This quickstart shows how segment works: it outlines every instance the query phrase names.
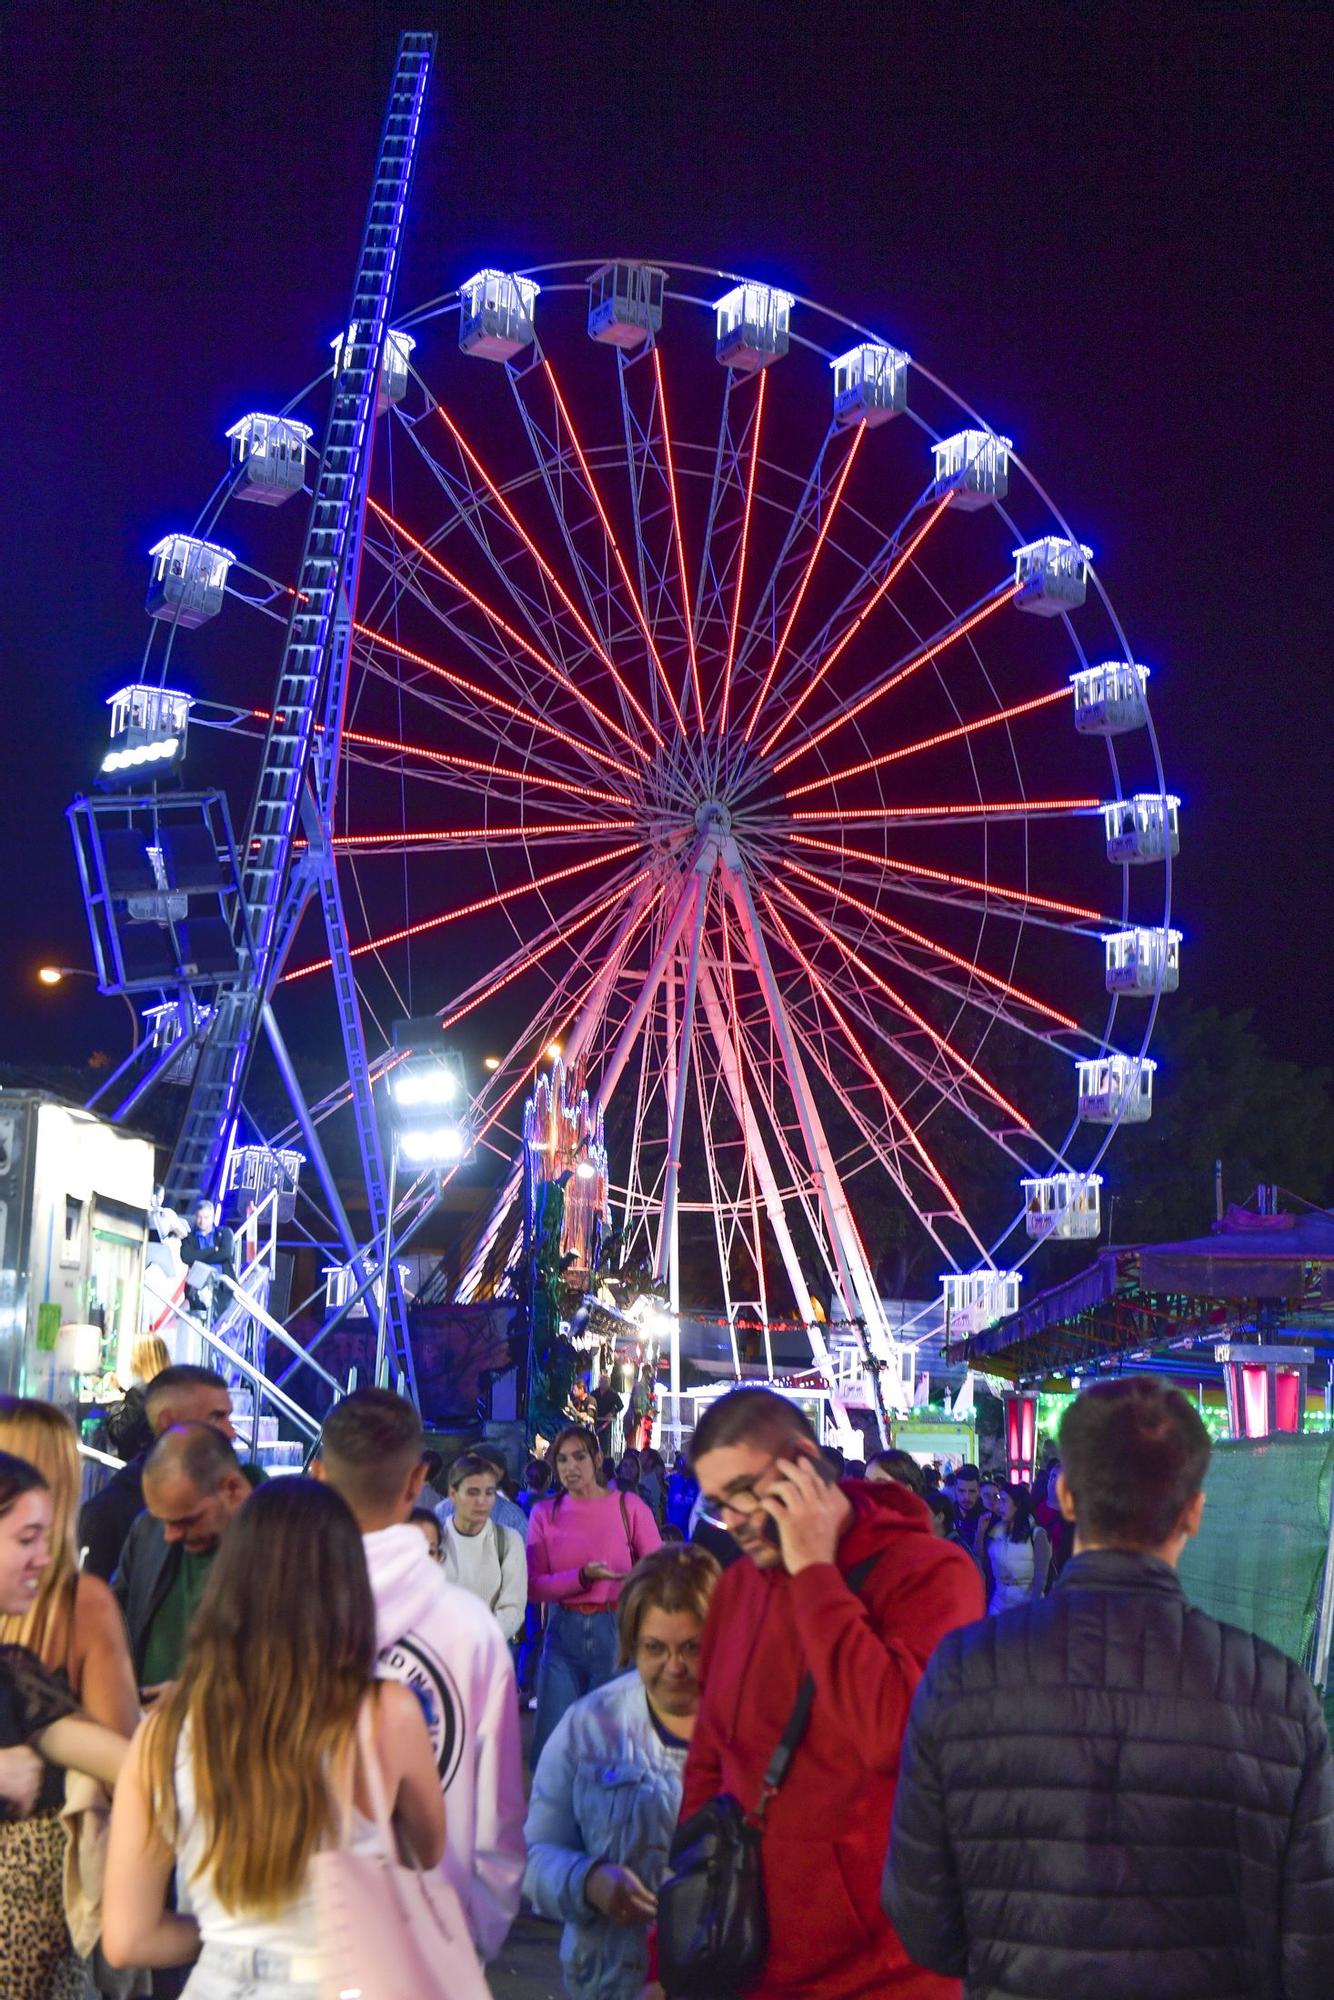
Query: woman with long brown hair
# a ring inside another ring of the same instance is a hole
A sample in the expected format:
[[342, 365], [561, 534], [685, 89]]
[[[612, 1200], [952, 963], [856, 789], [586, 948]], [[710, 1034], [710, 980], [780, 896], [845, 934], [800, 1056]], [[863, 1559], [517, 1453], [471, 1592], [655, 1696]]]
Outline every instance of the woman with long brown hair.
[[[123, 1738], [133, 1735], [140, 1709], [123, 1618], [108, 1585], [98, 1577], [79, 1573], [75, 1532], [81, 1490], [81, 1471], [75, 1427], [65, 1413], [40, 1400], [0, 1398], [0, 1450], [30, 1464], [42, 1478], [49, 1521], [49, 1556], [21, 1604], [0, 1607], [0, 1645], [24, 1649], [86, 1715]], [[32, 1816], [0, 1820], [0, 1935], [8, 1931], [30, 1899], [63, 1914], [63, 1888], [68, 1840], [60, 1815], [63, 1785]], [[64, 1953], [69, 1966], [79, 1965], [67, 1933]]]
[[[316, 1904], [308, 1870], [316, 1852], [339, 1844], [350, 1800], [350, 1846], [367, 1853], [379, 1850], [365, 1773], [357, 1752], [358, 1719], [365, 1709], [395, 1827], [420, 1866], [436, 1866], [444, 1846], [444, 1805], [422, 1709], [408, 1687], [375, 1682], [375, 1613], [360, 1534], [347, 1504], [327, 1485], [293, 1475], [259, 1489], [230, 1523], [190, 1631], [180, 1679], [138, 1732], [116, 1794], [104, 1892], [104, 1951], [114, 1965], [184, 1966], [204, 1947], [185, 1992], [199, 2000], [315, 2000], [319, 1972]], [[194, 1915], [173, 1913], [164, 1907], [174, 1865]]]
[[537, 1710], [532, 1751], [534, 1766], [555, 1724], [576, 1699], [603, 1685], [614, 1673], [617, 1655], [616, 1608], [622, 1583], [638, 1561], [662, 1543], [652, 1512], [635, 1493], [609, 1492], [600, 1484], [601, 1454], [591, 1432], [577, 1424], [558, 1431], [548, 1451], [558, 1485], [553, 1498], [537, 1503], [531, 1513], [527, 1550], [530, 1600], [551, 1606], [537, 1674]]

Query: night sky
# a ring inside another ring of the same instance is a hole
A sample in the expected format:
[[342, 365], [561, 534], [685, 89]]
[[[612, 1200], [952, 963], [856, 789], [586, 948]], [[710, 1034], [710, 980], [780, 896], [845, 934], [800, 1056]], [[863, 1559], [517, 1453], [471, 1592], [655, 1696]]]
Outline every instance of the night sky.
[[1251, 1007], [1276, 1053], [1311, 1062], [1328, 1053], [1328, 642], [1316, 599], [1327, 561], [1328, 482], [1321, 433], [1321, 100], [1330, 52], [1326, 10], [1284, 5], [700, 5], [296, 6], [18, 6], [3, 33], [10, 96], [4, 445], [5, 781], [0, 792], [0, 943], [7, 972], [2, 1057], [53, 1061], [121, 1043], [119, 1005], [77, 985], [47, 996], [33, 980], [42, 961], [90, 962], [62, 808], [88, 782], [103, 740], [103, 697], [133, 673], [143, 642], [147, 547], [192, 516], [219, 473], [222, 430], [243, 410], [276, 406], [318, 370], [345, 308], [397, 29], [432, 26], [441, 33], [399, 303], [431, 297], [479, 266], [618, 252], [755, 271], [887, 330], [1004, 429], [1089, 543], [1138, 656], [1154, 666], [1153, 703], [1169, 775], [1185, 799], [1174, 905], [1187, 936], [1186, 988], [1198, 1002]]

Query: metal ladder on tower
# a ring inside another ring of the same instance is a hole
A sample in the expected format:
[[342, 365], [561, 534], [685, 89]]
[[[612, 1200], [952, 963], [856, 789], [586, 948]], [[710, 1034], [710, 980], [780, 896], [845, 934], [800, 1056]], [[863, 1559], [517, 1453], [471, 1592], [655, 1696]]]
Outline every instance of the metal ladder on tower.
[[[382, 357], [400, 259], [402, 230], [436, 38], [429, 32], [401, 36], [359, 258], [347, 334], [344, 338], [266, 741], [244, 849], [243, 894], [250, 921], [253, 956], [241, 979], [220, 991], [167, 1178], [169, 1199], [184, 1201], [202, 1191], [215, 1192], [260, 1022], [296, 926], [289, 918], [293, 851], [304, 800], [310, 800], [312, 750], [319, 723], [332, 713], [341, 725], [348, 649], [342, 604], [354, 607]], [[358, 1122], [374, 1233], [383, 1223], [384, 1185], [373, 1112], [358, 1100]], [[352, 1008], [362, 1062], [349, 1061], [357, 1099], [369, 1092], [364, 1046], [354, 994]], [[315, 806], [326, 820], [331, 801], [327, 793]], [[345, 1041], [350, 1029], [340, 992]]]

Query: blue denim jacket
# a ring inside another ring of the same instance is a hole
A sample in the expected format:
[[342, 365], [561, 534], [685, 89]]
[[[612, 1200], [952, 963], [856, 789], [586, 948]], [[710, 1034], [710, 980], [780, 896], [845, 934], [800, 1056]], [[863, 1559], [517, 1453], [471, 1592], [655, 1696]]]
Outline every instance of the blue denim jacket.
[[567, 1711], [545, 1745], [535, 1774], [525, 1832], [529, 1850], [523, 1890], [541, 1915], [565, 1921], [561, 1952], [567, 1990], [577, 2000], [621, 2000], [636, 1993], [647, 1977], [646, 1932], [610, 1924], [584, 1901], [584, 1883], [593, 1866], [606, 1859], [631, 1868], [655, 1891], [667, 1872], [667, 1854], [680, 1811], [684, 1754], [664, 1744], [654, 1728], [639, 1674], [630, 1671], [584, 1697]]

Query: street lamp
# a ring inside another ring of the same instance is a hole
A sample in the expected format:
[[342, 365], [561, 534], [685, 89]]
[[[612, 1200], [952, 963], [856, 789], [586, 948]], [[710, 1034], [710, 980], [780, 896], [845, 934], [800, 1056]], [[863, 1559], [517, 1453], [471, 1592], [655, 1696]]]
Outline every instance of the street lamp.
[[[68, 978], [82, 978], [97, 981], [97, 974], [89, 968], [79, 968], [49, 964], [38, 967], [37, 979], [44, 987], [55, 988]], [[124, 1002], [129, 1012], [132, 1026], [132, 1051], [138, 1048], [141, 1028], [140, 1018], [128, 994], [123, 992], [118, 995]]]

